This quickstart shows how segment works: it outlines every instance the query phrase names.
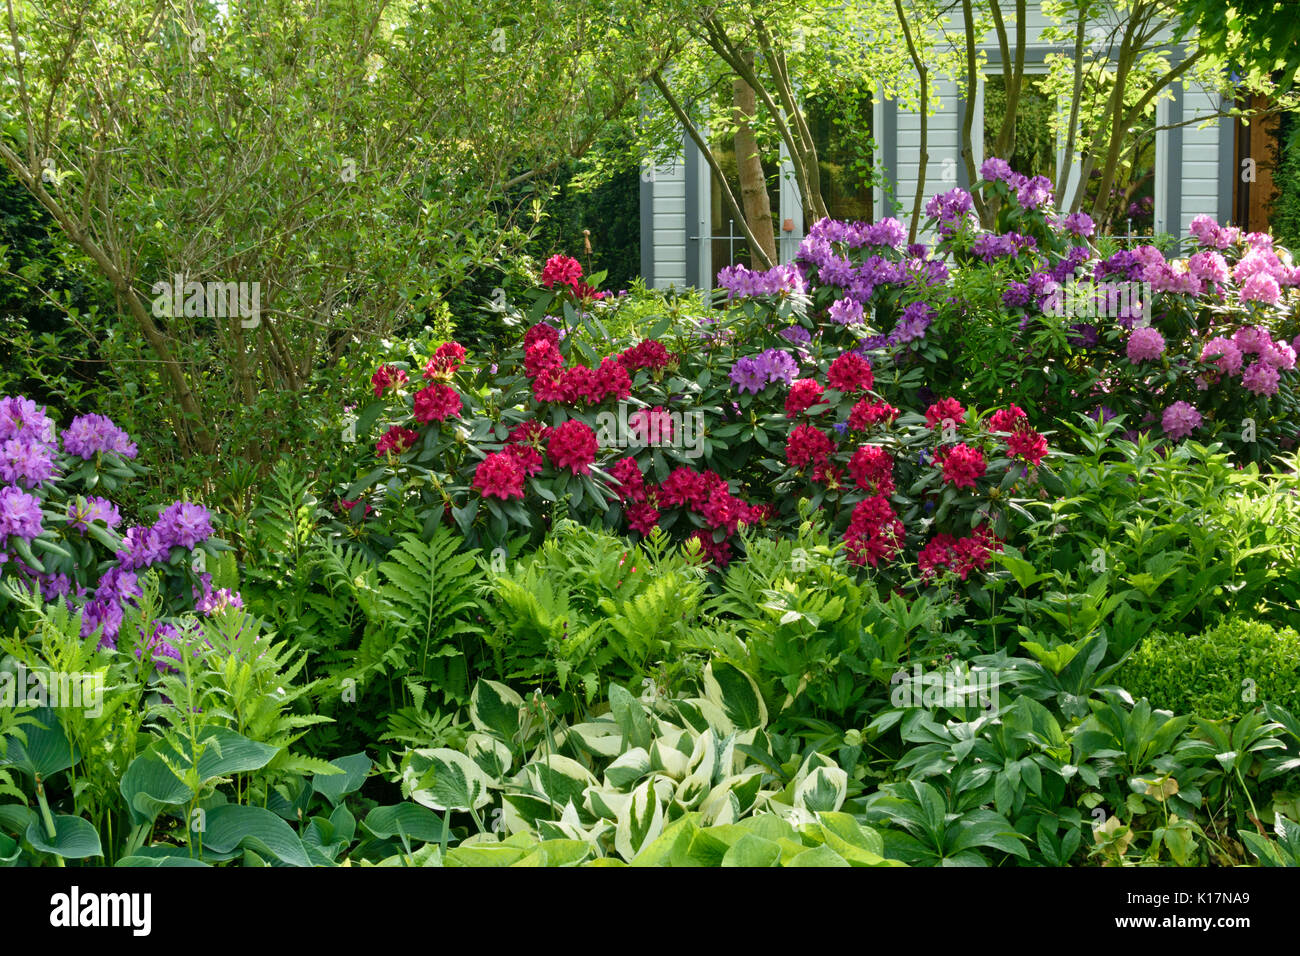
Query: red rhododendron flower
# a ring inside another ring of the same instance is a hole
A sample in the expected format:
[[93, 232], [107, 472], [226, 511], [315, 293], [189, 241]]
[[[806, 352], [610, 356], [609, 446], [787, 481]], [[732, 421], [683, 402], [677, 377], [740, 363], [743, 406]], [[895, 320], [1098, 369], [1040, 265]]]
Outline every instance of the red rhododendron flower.
[[584, 366], [579, 365], [564, 370], [560, 378], [559, 386], [566, 404], [576, 404], [581, 400], [591, 404], [599, 402], [601, 397], [597, 376], [592, 370]]
[[927, 426], [933, 429], [941, 425], [946, 421], [951, 421], [955, 427], [959, 425], [965, 420], [966, 411], [956, 399], [946, 398], [933, 403], [926, 411]]
[[918, 555], [918, 566], [924, 578], [928, 579], [942, 570], [950, 570], [965, 581], [972, 570], [986, 570], [990, 550], [1002, 551], [1002, 543], [987, 526], [982, 525], [973, 530], [970, 536], [958, 539], [949, 534], [939, 534], [927, 544]]
[[463, 363], [466, 353], [465, 348], [453, 340], [438, 347], [433, 356], [425, 366], [423, 374], [426, 379], [445, 378], [449, 377], [457, 371]]
[[540, 403], [562, 403], [566, 401], [566, 396], [569, 394], [558, 374], [552, 370], [545, 370], [534, 379], [532, 385], [534, 398]]
[[557, 347], [551, 341], [539, 340], [525, 347], [525, 372], [529, 378], [534, 378], [546, 371], [558, 372], [564, 366], [564, 359]]
[[858, 566], [869, 564], [874, 568], [879, 562], [891, 560], [901, 549], [905, 534], [903, 524], [885, 497], [878, 495], [863, 500], [856, 505], [843, 538], [849, 562]]
[[811, 425], [805, 424], [796, 427], [788, 438], [785, 451], [787, 463], [793, 467], [801, 469], [813, 462], [823, 464], [834, 449], [834, 443], [828, 435]]
[[658, 495], [661, 505], [670, 506], [685, 505], [697, 510], [702, 507], [713, 487], [720, 479], [713, 472], [701, 473], [689, 467], [682, 466], [675, 469], [659, 486]]
[[986, 471], [986, 464], [983, 453], [962, 443], [941, 453], [941, 461], [944, 481], [956, 487], [975, 487], [977, 478], [984, 475]]
[[748, 516], [748, 507], [744, 501], [732, 495], [725, 483], [714, 487], [700, 511], [701, 515], [709, 526], [714, 529], [724, 529], [728, 536], [736, 532], [738, 523]]
[[868, 399], [863, 399], [856, 403], [849, 415], [848, 422], [851, 429], [855, 431], [865, 431], [869, 426], [885, 422], [891, 422], [897, 418], [900, 410], [884, 402], [872, 402]]
[[628, 416], [628, 428], [631, 437], [644, 444], [660, 445], [673, 441], [674, 427], [670, 411], [662, 405], [646, 409], [640, 409]]
[[821, 462], [814, 465], [811, 477], [813, 482], [823, 484], [830, 490], [836, 490], [842, 487], [843, 469], [832, 465], [827, 462]]
[[576, 285], [582, 276], [582, 268], [577, 259], [559, 254], [550, 257], [544, 267], [541, 276], [542, 285], [549, 290], [557, 285]]
[[558, 469], [568, 467], [573, 474], [589, 474], [590, 465], [594, 462], [598, 446], [595, 432], [581, 421], [571, 419], [552, 429], [548, 442], [548, 455], [553, 465]]
[[529, 419], [514, 427], [506, 440], [510, 443], [524, 443], [537, 447], [544, 442], [550, 430], [543, 422], [535, 419]]
[[375, 396], [379, 398], [388, 388], [395, 388], [408, 382], [408, 376], [406, 371], [391, 365], [383, 365], [373, 374], [371, 379]]
[[613, 490], [618, 494], [621, 501], [639, 503], [646, 501], [646, 492], [643, 474], [634, 457], [627, 457], [620, 460], [609, 469], [609, 474], [617, 483]]
[[504, 500], [524, 497], [524, 471], [519, 462], [513, 455], [503, 452], [489, 454], [477, 467], [473, 484], [484, 497], [496, 497]]
[[725, 567], [729, 563], [731, 549], [729, 543], [725, 541], [719, 542], [714, 542], [712, 533], [703, 529], [697, 529], [687, 540], [700, 540], [703, 555], [719, 567]]
[[538, 322], [527, 330], [524, 337], [524, 349], [528, 350], [538, 342], [544, 342], [553, 346], [557, 346], [559, 341], [559, 331], [545, 322]]
[[785, 404], [786, 417], [792, 418], [821, 401], [823, 392], [822, 386], [813, 379], [798, 379], [793, 382]]
[[1048, 443], [1042, 435], [1030, 428], [1026, 428], [1014, 432], [1007, 438], [1007, 448], [1009, 456], [1021, 458], [1037, 466], [1048, 452]]
[[830, 365], [827, 376], [827, 381], [830, 386], [847, 393], [863, 389], [871, 389], [875, 383], [871, 364], [867, 360], [853, 352], [845, 352], [835, 359]]
[[644, 368], [653, 369], [660, 369], [667, 366], [671, 358], [671, 354], [662, 344], [655, 340], [644, 340], [637, 345], [627, 349], [617, 357], [617, 361], [626, 368], [629, 372]]
[[631, 395], [632, 383], [628, 370], [615, 359], [605, 358], [596, 371], [597, 385], [602, 398], [613, 398], [621, 401], [626, 399]]
[[1008, 408], [996, 411], [989, 419], [989, 430], [996, 432], [1014, 432], [1022, 428], [1027, 427], [1028, 421], [1026, 413], [1016, 405], [1012, 405]]
[[541, 453], [530, 445], [522, 443], [507, 444], [503, 452], [513, 457], [517, 462], [525, 475], [530, 476], [538, 474], [543, 469], [543, 459]]
[[650, 503], [635, 503], [627, 506], [625, 510], [628, 526], [632, 530], [647, 536], [657, 525], [660, 518], [660, 512]]
[[877, 495], [887, 496], [893, 494], [895, 487], [893, 479], [893, 458], [880, 446], [867, 445], [857, 449], [849, 463], [849, 471], [858, 486]]
[[462, 407], [462, 400], [454, 388], [440, 384], [431, 384], [415, 394], [414, 417], [419, 421], [426, 423], [433, 421], [443, 421], [450, 416], [459, 414]]
[[381, 457], [391, 451], [399, 454], [412, 447], [419, 437], [416, 431], [394, 425], [378, 441], [376, 445], [376, 454]]

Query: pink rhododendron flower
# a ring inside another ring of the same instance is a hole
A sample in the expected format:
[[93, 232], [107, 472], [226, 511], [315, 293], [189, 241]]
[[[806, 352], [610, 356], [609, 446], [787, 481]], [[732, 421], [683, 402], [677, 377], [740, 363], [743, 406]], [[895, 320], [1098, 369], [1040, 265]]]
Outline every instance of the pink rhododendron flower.
[[1158, 359], [1165, 351], [1165, 340], [1159, 331], [1151, 327], [1140, 327], [1133, 330], [1127, 344], [1127, 353], [1129, 360], [1135, 364], [1144, 361]]
[[1164, 410], [1162, 417], [1162, 427], [1171, 439], [1178, 440], [1184, 438], [1201, 425], [1202, 417], [1198, 410], [1190, 404], [1184, 401], [1176, 401]]

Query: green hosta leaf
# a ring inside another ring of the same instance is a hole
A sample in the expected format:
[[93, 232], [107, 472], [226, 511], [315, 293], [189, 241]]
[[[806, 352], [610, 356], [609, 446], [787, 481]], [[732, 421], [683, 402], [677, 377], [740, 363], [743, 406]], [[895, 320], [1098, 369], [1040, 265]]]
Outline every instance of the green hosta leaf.
[[811, 812], [828, 811], [838, 811], [846, 798], [848, 777], [843, 769], [836, 767], [818, 767], [796, 786], [794, 793], [794, 806]]
[[313, 790], [327, 799], [332, 806], [337, 806], [343, 797], [358, 790], [364, 782], [372, 765], [371, 761], [363, 752], [328, 761], [342, 772], [338, 774], [314, 776], [312, 782]]
[[43, 780], [69, 768], [81, 760], [77, 747], [69, 742], [54, 710], [47, 706], [34, 711], [29, 715], [36, 719], [37, 723], [24, 724], [23, 729], [26, 736], [26, 744], [11, 736], [7, 738], [5, 751], [0, 756], [0, 766], [13, 766], [29, 777], [40, 776]]
[[0, 833], [0, 867], [4, 867], [13, 866], [21, 855], [21, 848], [18, 842], [4, 833]]
[[779, 844], [752, 833], [746, 833], [724, 853], [720, 866], [725, 867], [776, 867], [780, 865], [781, 855], [781, 848]]
[[103, 856], [99, 835], [92, 824], [80, 817], [68, 815], [55, 815], [53, 819], [56, 833], [54, 837], [50, 838], [39, 820], [34, 820], [28, 827], [25, 838], [36, 850], [69, 859], [78, 859]]
[[128, 767], [118, 786], [129, 808], [132, 824], [139, 825], [152, 823], [163, 810], [184, 805], [194, 798], [194, 794], [158, 756], [151, 747], [138, 755]]
[[445, 748], [411, 750], [403, 762], [403, 779], [411, 782], [411, 797], [418, 803], [438, 811], [449, 810], [467, 811], [472, 807], [476, 809], [490, 803], [492, 781], [470, 757], [460, 752]]
[[788, 867], [849, 867], [850, 863], [829, 847], [824, 844], [813, 848], [804, 850], [786, 858], [784, 864]]
[[615, 849], [624, 860], [631, 862], [642, 848], [648, 845], [662, 832], [664, 821], [664, 808], [652, 786], [650, 781], [644, 781], [633, 792], [626, 808], [619, 816], [615, 831]]
[[495, 845], [476, 844], [472, 845], [463, 845], [448, 851], [443, 864], [449, 867], [497, 867], [510, 866], [524, 857], [527, 851], [519, 847], [500, 844]]
[[376, 807], [367, 815], [362, 825], [379, 839], [406, 836], [411, 840], [427, 843], [441, 842], [444, 824], [440, 817], [427, 808], [410, 803], [404, 803], [392, 806]]
[[119, 859], [115, 865], [119, 867], [138, 868], [182, 867], [195, 868], [211, 868], [211, 864], [187, 857], [175, 856], [152, 856], [132, 855]]
[[745, 730], [764, 727], [768, 719], [767, 709], [756, 682], [741, 670], [725, 662], [715, 661], [705, 667], [703, 678], [705, 698], [720, 708], [736, 729]]
[[243, 848], [264, 857], [272, 857], [288, 865], [306, 867], [311, 865], [302, 842], [290, 827], [274, 813], [261, 807], [227, 804], [207, 811], [201, 836], [204, 848], [220, 854]]
[[[204, 747], [197, 766], [200, 780], [204, 782], [238, 773], [260, 770], [272, 760], [280, 748], [251, 740], [228, 728], [212, 728], [201, 732], [200, 743]], [[185, 754], [185, 762], [192, 765], [192, 758], [187, 744], [181, 744]], [[175, 755], [169, 753], [167, 757], [175, 759]]]
[[577, 866], [591, 859], [594, 853], [593, 847], [587, 841], [571, 840], [548, 840], [542, 842], [533, 850], [511, 865], [517, 867], [564, 867]]
[[497, 734], [506, 742], [511, 742], [518, 732], [520, 712], [524, 702], [521, 696], [506, 685], [486, 679], [480, 679], [475, 685], [471, 695], [470, 719], [476, 729]]

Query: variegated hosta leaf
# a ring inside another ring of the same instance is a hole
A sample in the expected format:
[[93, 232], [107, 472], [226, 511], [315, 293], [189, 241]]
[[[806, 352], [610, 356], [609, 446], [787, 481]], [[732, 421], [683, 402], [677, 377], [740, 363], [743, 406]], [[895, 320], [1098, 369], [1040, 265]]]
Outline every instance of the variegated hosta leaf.
[[718, 661], [706, 665], [703, 676], [705, 697], [721, 709], [730, 723], [739, 731], [765, 727], [768, 716], [766, 706], [755, 680], [733, 665]]
[[652, 737], [651, 725], [643, 706], [627, 690], [616, 684], [610, 684], [609, 699], [611, 712], [629, 746], [644, 748], [650, 745]]
[[633, 791], [630, 801], [618, 820], [615, 830], [615, 850], [626, 861], [631, 862], [638, 852], [656, 838], [664, 827], [664, 809], [649, 780], [643, 782]]
[[547, 797], [557, 806], [580, 800], [587, 787], [597, 784], [596, 780], [588, 770], [572, 758], [556, 754], [535, 760], [523, 769], [528, 788], [541, 795]]
[[570, 802], [566, 804], [558, 820], [539, 821], [537, 831], [542, 840], [563, 839], [584, 841], [599, 848], [601, 838], [614, 827], [609, 821], [599, 820], [589, 827], [583, 824], [574, 804]]
[[608, 784], [617, 789], [627, 789], [638, 780], [651, 771], [651, 758], [649, 753], [641, 747], [635, 747], [618, 757], [606, 768], [605, 777]]
[[838, 811], [846, 798], [848, 778], [847, 773], [839, 767], [818, 767], [797, 786], [794, 795], [794, 806], [813, 812], [824, 811]]
[[403, 784], [409, 784], [412, 800], [435, 810], [451, 810], [466, 811], [487, 805], [491, 800], [490, 788], [496, 785], [472, 759], [463, 753], [446, 748], [410, 750], [402, 763]]
[[694, 743], [686, 731], [678, 731], [673, 735], [665, 736], [655, 741], [650, 748], [651, 764], [652, 768], [678, 780], [682, 779], [689, 773]]
[[494, 733], [508, 743], [512, 743], [519, 729], [520, 711], [523, 706], [523, 699], [519, 694], [504, 684], [481, 678], [476, 683], [471, 695], [470, 718], [473, 725], [478, 731]]
[[688, 726], [697, 733], [704, 733], [711, 729], [724, 737], [737, 729], [719, 705], [705, 698], [691, 698], [676, 701], [675, 706], [684, 724]]
[[631, 799], [631, 794], [623, 792], [607, 787], [593, 787], [588, 788], [585, 792], [583, 807], [593, 816], [615, 822]]
[[465, 752], [491, 779], [498, 780], [504, 778], [511, 770], [513, 763], [513, 756], [509, 747], [499, 738], [488, 733], [474, 732], [469, 735], [466, 741]]
[[600, 720], [591, 722], [576, 724], [557, 734], [556, 744], [558, 748], [571, 737], [578, 747], [592, 755], [607, 758], [617, 757], [624, 749], [623, 732], [613, 720]]
[[651, 781], [651, 785], [660, 802], [667, 804], [672, 800], [679, 784], [671, 778], [664, 775], [655, 775]]
[[[708, 795], [698, 808], [705, 824], [728, 823], [750, 812], [755, 806], [759, 797], [762, 779], [761, 771], [756, 770], [742, 774], [730, 775], [715, 785]], [[735, 798], [735, 807], [729, 807], [728, 795]], [[725, 819], [729, 814], [732, 819]]]

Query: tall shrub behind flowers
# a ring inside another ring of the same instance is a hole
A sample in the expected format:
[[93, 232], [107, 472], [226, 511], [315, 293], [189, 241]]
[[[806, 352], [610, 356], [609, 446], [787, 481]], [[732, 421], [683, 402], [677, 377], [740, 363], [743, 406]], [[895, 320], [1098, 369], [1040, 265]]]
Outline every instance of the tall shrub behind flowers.
[[[82, 634], [108, 650], [132, 650], [163, 667], [177, 652], [168, 635], [177, 633], [169, 621], [190, 610], [208, 616], [243, 604], [237, 592], [213, 585], [213, 576], [206, 571], [209, 555], [215, 560], [228, 546], [214, 538], [212, 516], [204, 505], [180, 500], [162, 508], [150, 523], [129, 523], [114, 499], [127, 482], [143, 473], [134, 461], [139, 451], [127, 434], [106, 417], [92, 413], [74, 418], [60, 434], [44, 409], [23, 396], [0, 397], [0, 578], [26, 590], [38, 589], [46, 602], [61, 600], [81, 614]], [[123, 615], [143, 594], [141, 576], [151, 572], [159, 579], [164, 614], [148, 634], [122, 634]], [[0, 626], [11, 633], [7, 595], [0, 591]]]

